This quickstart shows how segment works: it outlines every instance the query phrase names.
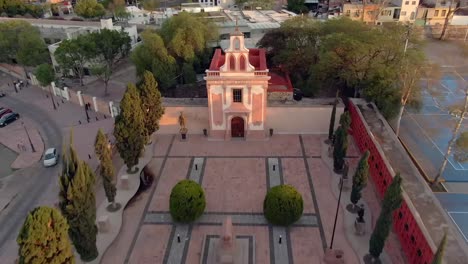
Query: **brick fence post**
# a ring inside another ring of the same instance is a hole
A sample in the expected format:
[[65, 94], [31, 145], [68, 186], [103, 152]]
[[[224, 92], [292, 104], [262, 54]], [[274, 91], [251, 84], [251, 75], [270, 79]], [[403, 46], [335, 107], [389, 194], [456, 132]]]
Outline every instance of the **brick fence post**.
[[77, 91], [77, 94], [80, 106], [83, 106], [84, 105], [82, 96], [82, 92], [81, 91]]
[[95, 112], [98, 112], [98, 108], [97, 99], [96, 97], [92, 97], [93, 104]]

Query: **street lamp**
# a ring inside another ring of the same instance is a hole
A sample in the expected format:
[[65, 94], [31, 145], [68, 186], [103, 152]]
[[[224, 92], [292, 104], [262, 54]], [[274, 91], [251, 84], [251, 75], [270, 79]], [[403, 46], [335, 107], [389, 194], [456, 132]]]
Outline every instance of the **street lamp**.
[[51, 85], [49, 85], [49, 91], [51, 98], [54, 110], [56, 110], [57, 109], [54, 101], [53, 95], [51, 89]]
[[338, 214], [340, 206], [340, 202], [342, 193], [343, 185], [343, 176], [340, 177], [339, 188], [339, 194], [338, 201], [337, 205], [335, 218], [334, 223], [331, 240], [330, 246], [330, 250], [333, 249], [333, 245], [335, 232], [336, 228]]
[[87, 121], [89, 124], [90, 117], [89, 119], [88, 108], [88, 103], [85, 103], [84, 105]]
[[36, 151], [32, 142], [30, 136], [26, 127], [23, 121], [22, 124], [22, 125], [25, 131], [29, 141], [32, 151], [32, 152], [36, 152]]

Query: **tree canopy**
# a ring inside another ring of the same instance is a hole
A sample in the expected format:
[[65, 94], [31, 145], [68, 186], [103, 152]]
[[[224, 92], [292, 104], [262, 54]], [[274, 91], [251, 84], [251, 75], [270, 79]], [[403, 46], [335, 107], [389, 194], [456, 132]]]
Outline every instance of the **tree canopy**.
[[60, 188], [59, 197], [59, 208], [67, 220], [70, 226], [69, 233], [71, 239], [77, 251], [80, 255], [82, 260], [86, 261], [90, 261], [94, 259], [98, 256], [98, 251], [96, 245], [97, 228], [96, 223], [96, 205], [94, 189], [95, 185], [95, 176], [88, 164], [79, 159], [71, 141], [70, 145], [64, 151], [62, 162], [62, 171], [59, 177], [59, 184]]
[[215, 40], [217, 36], [217, 29], [214, 24], [204, 19], [202, 15], [197, 15], [186, 12], [181, 12], [178, 16], [174, 16], [164, 22], [160, 31], [162, 38], [163, 38], [167, 48], [172, 55], [187, 61], [191, 61], [195, 58], [196, 54], [202, 52], [210, 41]]
[[[337, 88], [343, 91], [343, 95], [347, 96], [362, 97], [375, 102], [385, 117], [390, 118], [396, 116], [400, 108], [402, 91], [401, 86], [404, 76], [411, 76], [412, 65], [403, 68], [405, 59], [404, 45], [408, 35], [409, 41], [406, 57], [411, 58], [416, 62], [420, 62], [422, 58], [421, 45], [418, 34], [408, 34], [408, 30], [405, 26], [398, 24], [384, 25], [386, 26], [366, 25], [359, 21], [353, 21], [345, 17], [319, 22], [307, 17], [296, 17], [283, 23], [280, 28], [267, 32], [257, 45], [266, 49], [270, 68], [279, 67], [291, 73], [291, 77], [294, 87], [300, 88], [307, 95], [313, 95], [324, 94], [328, 96], [334, 94]], [[416, 81], [411, 85], [419, 85]]]
[[60, 42], [59, 47], [55, 50], [54, 55], [56, 60], [60, 66], [63, 74], [68, 75], [72, 71], [74, 75], [78, 77], [82, 86], [83, 84], [84, 68], [87, 62], [89, 62], [95, 55], [95, 43], [90, 39], [88, 35], [80, 35], [73, 39], [69, 40], [67, 39]]
[[146, 135], [144, 120], [144, 114], [142, 110], [142, 105], [139, 93], [134, 84], [129, 84], [121, 102], [120, 106], [121, 110], [115, 120], [114, 131], [114, 135], [116, 139], [116, 146], [129, 171], [134, 166], [138, 164], [138, 161], [144, 147]]
[[41, 86], [48, 86], [49, 84], [55, 80], [55, 74], [54, 70], [50, 64], [42, 64], [38, 66], [35, 71], [35, 75]]
[[143, 82], [139, 87], [142, 107], [144, 116], [144, 122], [147, 141], [148, 141], [152, 134], [159, 129], [159, 121], [164, 113], [164, 108], [162, 105], [162, 100], [161, 95], [158, 89], [158, 85], [154, 77], [151, 72], [147, 71], [144, 74]]
[[160, 35], [153, 31], [147, 30], [141, 33], [142, 44], [135, 48], [131, 55], [131, 59], [136, 66], [137, 74], [142, 77], [145, 71], [150, 71], [154, 75], [160, 86], [164, 89], [168, 88], [175, 83], [176, 75], [176, 69], [177, 67], [175, 58], [169, 54], [164, 43], [164, 41]]
[[69, 227], [66, 220], [57, 209], [44, 206], [36, 208], [30, 212], [25, 220], [17, 238], [17, 242], [19, 246], [19, 264], [33, 263], [44, 264], [73, 264], [75, 261], [70, 241], [68, 235]]
[[77, 3], [74, 8], [75, 13], [80, 16], [84, 18], [93, 18], [100, 17], [104, 16], [105, 12], [104, 6], [96, 1], [97, 0], [79, 0], [81, 1], [77, 1]]
[[105, 29], [102, 29], [98, 32], [93, 32], [88, 35], [89, 41], [94, 42], [93, 59], [94, 64], [91, 71], [102, 78], [105, 84], [105, 95], [108, 95], [108, 83], [113, 72], [114, 66], [117, 61], [128, 55], [131, 47], [131, 40], [128, 34], [122, 30], [121, 31]]
[[14, 20], [0, 23], [0, 62], [10, 63], [15, 62], [24, 66], [36, 66], [49, 61], [49, 53], [47, 47], [38, 30], [27, 22], [20, 20]]
[[30, 4], [20, 0], [0, 0], [0, 14], [1, 14], [5, 13], [8, 17], [23, 16], [29, 15], [35, 18], [40, 18], [43, 16], [44, 12], [44, 7], [46, 7], [42, 4], [36, 5], [38, 4]]

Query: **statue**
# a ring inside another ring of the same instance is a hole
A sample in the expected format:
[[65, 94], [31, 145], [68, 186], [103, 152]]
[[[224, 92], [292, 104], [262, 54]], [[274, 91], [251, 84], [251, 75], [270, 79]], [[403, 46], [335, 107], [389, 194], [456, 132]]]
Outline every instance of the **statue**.
[[184, 117], [182, 110], [178, 118], [178, 122], [180, 126], [180, 131], [182, 138], [183, 141], [184, 139], [185, 141], [188, 130], [186, 127], [186, 122], [185, 115]]
[[236, 256], [236, 250], [235, 239], [233, 236], [233, 229], [232, 220], [230, 216], [228, 216], [223, 223], [221, 237], [220, 242], [218, 245], [217, 263], [224, 264], [232, 264], [236, 263], [235, 260]]
[[179, 124], [181, 128], [181, 130], [185, 128], [186, 128], [186, 123], [185, 116], [184, 116], [182, 111], [181, 111], [179, 116], [178, 119]]

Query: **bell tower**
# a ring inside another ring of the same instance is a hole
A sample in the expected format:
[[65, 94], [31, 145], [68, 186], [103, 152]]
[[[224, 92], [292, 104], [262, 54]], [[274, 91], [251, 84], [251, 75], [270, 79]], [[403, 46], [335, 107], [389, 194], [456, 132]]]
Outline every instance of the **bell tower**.
[[229, 47], [225, 51], [225, 61], [224, 65], [220, 69], [220, 74], [224, 75], [224, 73], [241, 73], [243, 76], [247, 73], [253, 73], [256, 68], [249, 63], [249, 49], [245, 48], [245, 43], [244, 34], [239, 31], [236, 19], [236, 28], [234, 32], [230, 34], [230, 43]]

